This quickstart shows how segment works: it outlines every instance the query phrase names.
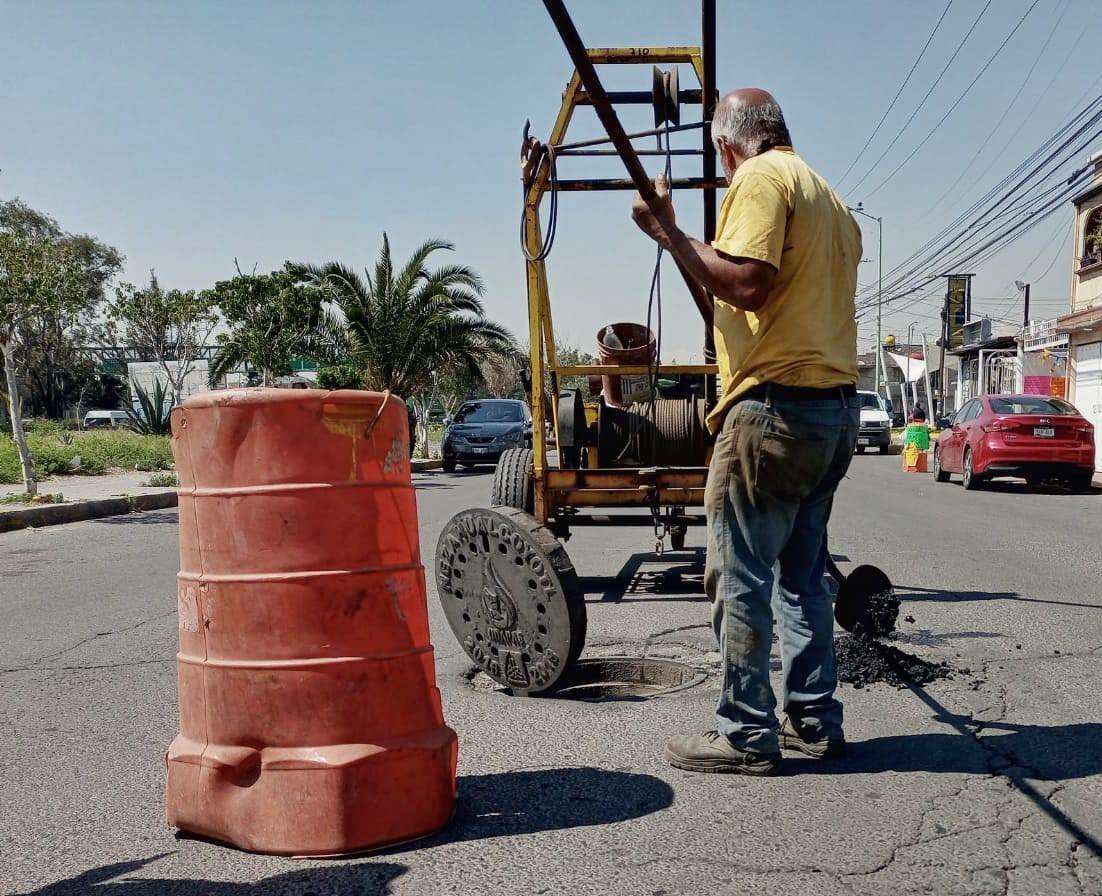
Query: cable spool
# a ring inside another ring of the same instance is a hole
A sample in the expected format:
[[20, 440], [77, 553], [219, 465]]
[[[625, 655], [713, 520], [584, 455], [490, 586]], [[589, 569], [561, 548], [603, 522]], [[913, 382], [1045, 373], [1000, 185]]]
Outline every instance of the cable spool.
[[708, 438], [705, 426], [705, 404], [703, 399], [695, 397], [686, 399], [663, 399], [634, 405], [628, 409], [617, 408], [603, 403], [598, 408], [598, 443], [602, 466], [632, 467], [637, 466], [705, 466]]

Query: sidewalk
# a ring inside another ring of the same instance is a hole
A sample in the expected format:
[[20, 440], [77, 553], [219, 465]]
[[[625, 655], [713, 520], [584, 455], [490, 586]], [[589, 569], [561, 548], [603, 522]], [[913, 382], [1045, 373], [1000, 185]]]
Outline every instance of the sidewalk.
[[[174, 488], [144, 486], [150, 477], [158, 474], [146, 472], [118, 472], [95, 476], [54, 476], [39, 483], [39, 494], [62, 494], [64, 501], [57, 504], [0, 504], [0, 533], [26, 528], [51, 525], [176, 506], [178, 497]], [[411, 472], [420, 473], [438, 469], [441, 461], [416, 459], [411, 462]], [[22, 486], [14, 484], [0, 485], [0, 497], [23, 492]]]
[[[64, 502], [56, 504], [0, 504], [0, 533], [24, 528], [51, 525], [135, 512], [177, 506], [177, 496], [174, 488], [143, 486], [156, 473], [142, 472], [120, 472], [94, 476], [54, 476], [39, 483], [39, 494], [62, 494]], [[0, 485], [0, 496], [23, 493], [21, 486], [14, 484]]]

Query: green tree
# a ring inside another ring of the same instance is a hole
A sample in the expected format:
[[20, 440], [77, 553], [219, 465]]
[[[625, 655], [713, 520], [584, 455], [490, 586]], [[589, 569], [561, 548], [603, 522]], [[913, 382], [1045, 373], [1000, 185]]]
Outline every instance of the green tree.
[[105, 288], [121, 267], [123, 258], [118, 251], [90, 235], [65, 233], [53, 218], [15, 199], [0, 203], [0, 229], [47, 241], [65, 251], [78, 268], [85, 292], [84, 302], [78, 307], [49, 308], [26, 319], [20, 329], [21, 353], [20, 386], [29, 414], [60, 418], [72, 406], [100, 390], [98, 365], [85, 347], [102, 342], [102, 325], [97, 312], [105, 297]]
[[71, 247], [59, 243], [45, 234], [19, 231], [0, 226], [0, 353], [3, 357], [8, 407], [13, 437], [19, 454], [26, 493], [33, 496], [38, 491], [33, 461], [27, 442], [22, 417], [22, 399], [19, 379], [19, 364], [23, 347], [23, 332], [28, 322], [45, 315], [74, 313], [85, 303], [87, 294], [79, 262]]
[[290, 374], [293, 357], [304, 355], [323, 362], [337, 362], [339, 351], [335, 341], [341, 339], [340, 325], [325, 307], [326, 291], [303, 281], [289, 264], [282, 270], [263, 275], [240, 273], [230, 280], [218, 283], [204, 295], [212, 305], [217, 306], [230, 329], [230, 333], [218, 335], [218, 347], [209, 371], [210, 385], [215, 386], [229, 372], [242, 366], [251, 367], [261, 374], [263, 385], [272, 386], [276, 378]]
[[154, 272], [150, 271], [149, 285], [141, 289], [127, 282], [115, 289], [115, 297], [107, 306], [107, 315], [111, 326], [118, 329], [127, 344], [138, 347], [146, 357], [150, 357], [159, 364], [164, 374], [173, 405], [181, 402], [185, 380], [194, 368], [218, 322], [218, 315], [209, 298], [194, 291], [163, 290]]
[[439, 404], [445, 416], [453, 415], [459, 404], [481, 386], [482, 370], [476, 378], [468, 369], [452, 367], [433, 373], [421, 382], [420, 388], [410, 399], [416, 413], [418, 428], [417, 441], [422, 447], [423, 455], [428, 456], [430, 448], [429, 441], [429, 416], [432, 408]]
[[452, 244], [438, 240], [426, 241], [400, 269], [395, 266], [388, 239], [384, 233], [382, 251], [373, 273], [365, 269], [362, 275], [336, 261], [322, 266], [301, 266], [297, 269], [304, 282], [324, 288], [343, 318], [331, 341], [352, 365], [363, 371], [364, 388], [390, 391], [404, 397], [421, 394], [431, 382], [431, 374], [468, 375], [480, 381], [480, 363], [488, 357], [516, 356], [516, 342], [506, 328], [486, 318], [481, 298], [483, 291], [482, 279], [467, 265], [448, 265], [430, 271], [425, 264], [435, 251], [454, 249]]
[[[556, 342], [556, 360], [561, 365], [591, 365], [599, 363], [594, 355], [584, 351], [577, 346], [564, 342]], [[582, 376], [565, 376], [560, 379], [559, 389], [577, 389], [582, 391], [583, 395], [588, 395], [588, 377]]]

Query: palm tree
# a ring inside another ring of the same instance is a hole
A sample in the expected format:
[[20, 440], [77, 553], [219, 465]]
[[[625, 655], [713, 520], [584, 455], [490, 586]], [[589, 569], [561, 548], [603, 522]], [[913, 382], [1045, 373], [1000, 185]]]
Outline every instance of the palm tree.
[[362, 372], [364, 388], [410, 397], [426, 387], [435, 371], [469, 375], [476, 382], [481, 380], [480, 363], [488, 357], [518, 358], [517, 342], [506, 328], [486, 318], [482, 301], [483, 285], [478, 274], [465, 265], [447, 265], [430, 271], [425, 265], [430, 255], [439, 250], [454, 250], [453, 244], [442, 240], [428, 240], [419, 247], [400, 270], [395, 270], [388, 238], [384, 232], [382, 249], [373, 274], [366, 267], [362, 275], [339, 263], [297, 266], [301, 277], [308, 283], [323, 288], [343, 315], [340, 332], [328, 335], [329, 342], [344, 346], [350, 363]]

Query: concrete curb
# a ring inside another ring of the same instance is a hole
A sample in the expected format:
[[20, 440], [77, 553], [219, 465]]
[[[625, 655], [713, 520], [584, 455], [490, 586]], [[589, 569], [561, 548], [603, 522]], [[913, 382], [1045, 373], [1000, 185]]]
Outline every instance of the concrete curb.
[[438, 459], [434, 460], [411, 460], [411, 472], [416, 473], [425, 472], [431, 470], [439, 469], [442, 465], [442, 461]]
[[175, 490], [137, 495], [59, 504], [46, 504], [13, 511], [0, 512], [0, 533], [27, 528], [48, 526], [150, 510], [164, 509], [177, 506], [178, 496]]

